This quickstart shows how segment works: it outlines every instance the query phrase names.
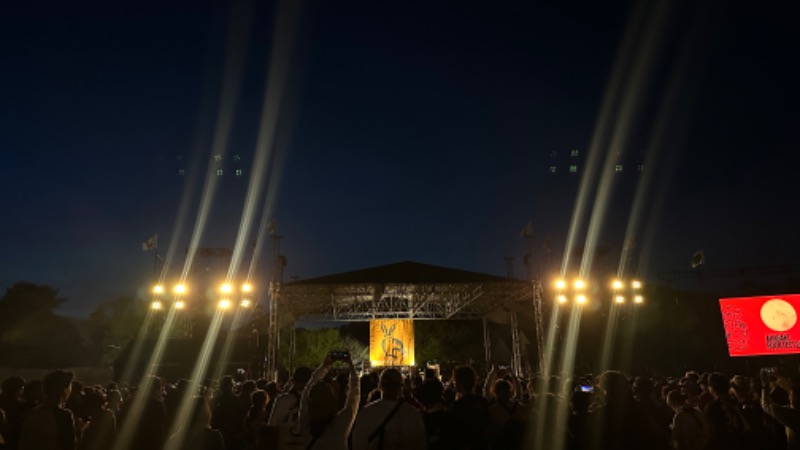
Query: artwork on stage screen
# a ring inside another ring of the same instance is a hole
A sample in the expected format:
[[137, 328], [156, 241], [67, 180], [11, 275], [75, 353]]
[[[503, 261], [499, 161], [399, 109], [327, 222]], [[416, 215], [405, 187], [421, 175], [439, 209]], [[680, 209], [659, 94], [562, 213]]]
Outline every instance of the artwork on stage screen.
[[388, 366], [414, 366], [414, 333], [413, 320], [399, 319], [370, 320], [370, 362], [373, 367]]
[[746, 356], [791, 354], [800, 353], [800, 326], [798, 326], [798, 310], [800, 310], [800, 294], [719, 299], [728, 348], [730, 356]]

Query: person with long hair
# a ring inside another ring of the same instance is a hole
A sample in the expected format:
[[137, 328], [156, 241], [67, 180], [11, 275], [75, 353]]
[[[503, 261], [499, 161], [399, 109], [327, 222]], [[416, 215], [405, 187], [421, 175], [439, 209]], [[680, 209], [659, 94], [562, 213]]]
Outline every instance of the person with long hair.
[[310, 381], [303, 391], [300, 410], [300, 424], [306, 425], [309, 433], [306, 449], [348, 450], [348, 440], [358, 409], [360, 397], [360, 383], [353, 363], [349, 353], [345, 354], [344, 362], [347, 366], [349, 373], [348, 389], [344, 406], [340, 408], [338, 384], [333, 380], [329, 380], [325, 378], [328, 372], [336, 360], [332, 354], [327, 355], [321, 366], [314, 371]]

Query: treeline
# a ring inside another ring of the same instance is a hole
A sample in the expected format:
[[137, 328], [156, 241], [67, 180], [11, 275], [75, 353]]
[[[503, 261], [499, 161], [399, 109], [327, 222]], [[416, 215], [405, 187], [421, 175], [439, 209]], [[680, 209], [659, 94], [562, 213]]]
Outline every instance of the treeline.
[[[26, 282], [18, 282], [7, 288], [0, 300], [0, 366], [12, 368], [93, 367], [112, 367], [118, 356], [139, 336], [148, 313], [149, 304], [145, 300], [122, 296], [100, 305], [85, 319], [76, 319], [57, 314], [57, 309], [68, 301], [54, 287]], [[280, 357], [282, 367], [316, 366], [331, 348], [348, 349], [355, 359], [368, 360], [369, 322], [300, 324], [295, 331], [294, 355], [290, 350], [290, 331], [288, 327], [281, 330]], [[419, 321], [415, 323], [416, 337], [416, 361], [421, 364], [428, 360], [451, 361], [481, 361], [484, 356], [481, 322], [477, 321]], [[266, 318], [255, 315], [253, 320], [242, 324], [242, 329], [227, 331], [241, 334], [246, 341], [255, 326], [259, 335], [260, 346], [265, 348], [267, 335]], [[202, 338], [208, 325], [201, 313], [191, 318], [194, 338]], [[496, 354], [502, 358], [509, 354], [505, 340], [499, 339], [492, 343]], [[151, 340], [157, 336], [157, 325], [151, 324], [150, 332], [145, 337]]]

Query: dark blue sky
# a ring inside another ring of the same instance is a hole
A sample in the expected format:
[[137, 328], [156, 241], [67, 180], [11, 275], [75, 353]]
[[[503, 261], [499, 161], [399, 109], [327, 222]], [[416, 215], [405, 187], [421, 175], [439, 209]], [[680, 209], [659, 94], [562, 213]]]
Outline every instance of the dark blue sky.
[[[443, 5], [387, 3], [351, 5], [311, 0], [303, 11], [288, 98], [281, 112], [279, 181], [272, 210], [282, 236], [288, 275], [310, 277], [407, 260], [504, 275], [504, 256], [516, 256], [518, 276], [527, 245], [518, 233], [530, 219], [540, 239], [549, 239], [555, 261], [560, 262], [580, 177], [565, 172], [570, 149], [578, 149], [585, 163], [629, 19], [639, 17], [629, 2], [598, 5], [588, 2]], [[184, 183], [176, 169], [212, 160], [210, 151], [230, 27], [230, 5], [203, 1], [183, 6], [131, 2], [107, 6], [42, 6], [6, 11], [0, 17], [0, 152], [1, 249], [0, 288], [22, 280], [54, 285], [69, 300], [62, 311], [83, 316], [100, 303], [121, 295], [142, 295], [152, 278], [153, 254], [141, 252], [141, 240], [159, 232], [162, 252], [176, 238], [180, 262], [192, 227], [173, 237], [177, 207], [185, 200], [196, 207], [198, 196], [182, 198]], [[692, 252], [704, 248], [710, 268], [799, 262], [797, 166], [800, 161], [800, 34], [788, 11], [718, 2], [672, 2], [663, 18], [662, 45], [651, 49], [649, 84], [634, 96], [639, 101], [622, 146], [599, 145], [597, 151], [619, 153], [627, 171], [614, 182], [613, 202], [600, 243], [612, 249], [606, 265], [615, 267], [638, 176], [631, 165], [643, 161], [649, 174], [656, 176], [637, 243], [642, 247], [641, 275], [653, 279], [659, 271], [687, 269]], [[250, 24], [243, 79], [226, 159], [239, 154], [246, 173], [253, 156], [274, 29], [274, 5], [258, 4], [235, 28]], [[233, 247], [248, 178], [222, 177], [202, 247]], [[623, 69], [624, 88], [634, 89], [633, 65]], [[559, 173], [550, 175], [551, 152], [558, 152]]]

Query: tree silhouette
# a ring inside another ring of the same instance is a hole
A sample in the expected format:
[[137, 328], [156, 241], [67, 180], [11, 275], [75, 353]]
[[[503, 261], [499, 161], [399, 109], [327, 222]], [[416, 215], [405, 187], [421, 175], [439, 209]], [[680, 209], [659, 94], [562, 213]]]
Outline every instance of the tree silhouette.
[[80, 332], [72, 320], [56, 314], [54, 310], [67, 300], [58, 296], [58, 290], [49, 286], [25, 282], [18, 282], [11, 286], [0, 300], [0, 345], [3, 349], [4, 359], [3, 363], [7, 366], [28, 367], [69, 366], [85, 363], [92, 356], [84, 346], [84, 340]]

